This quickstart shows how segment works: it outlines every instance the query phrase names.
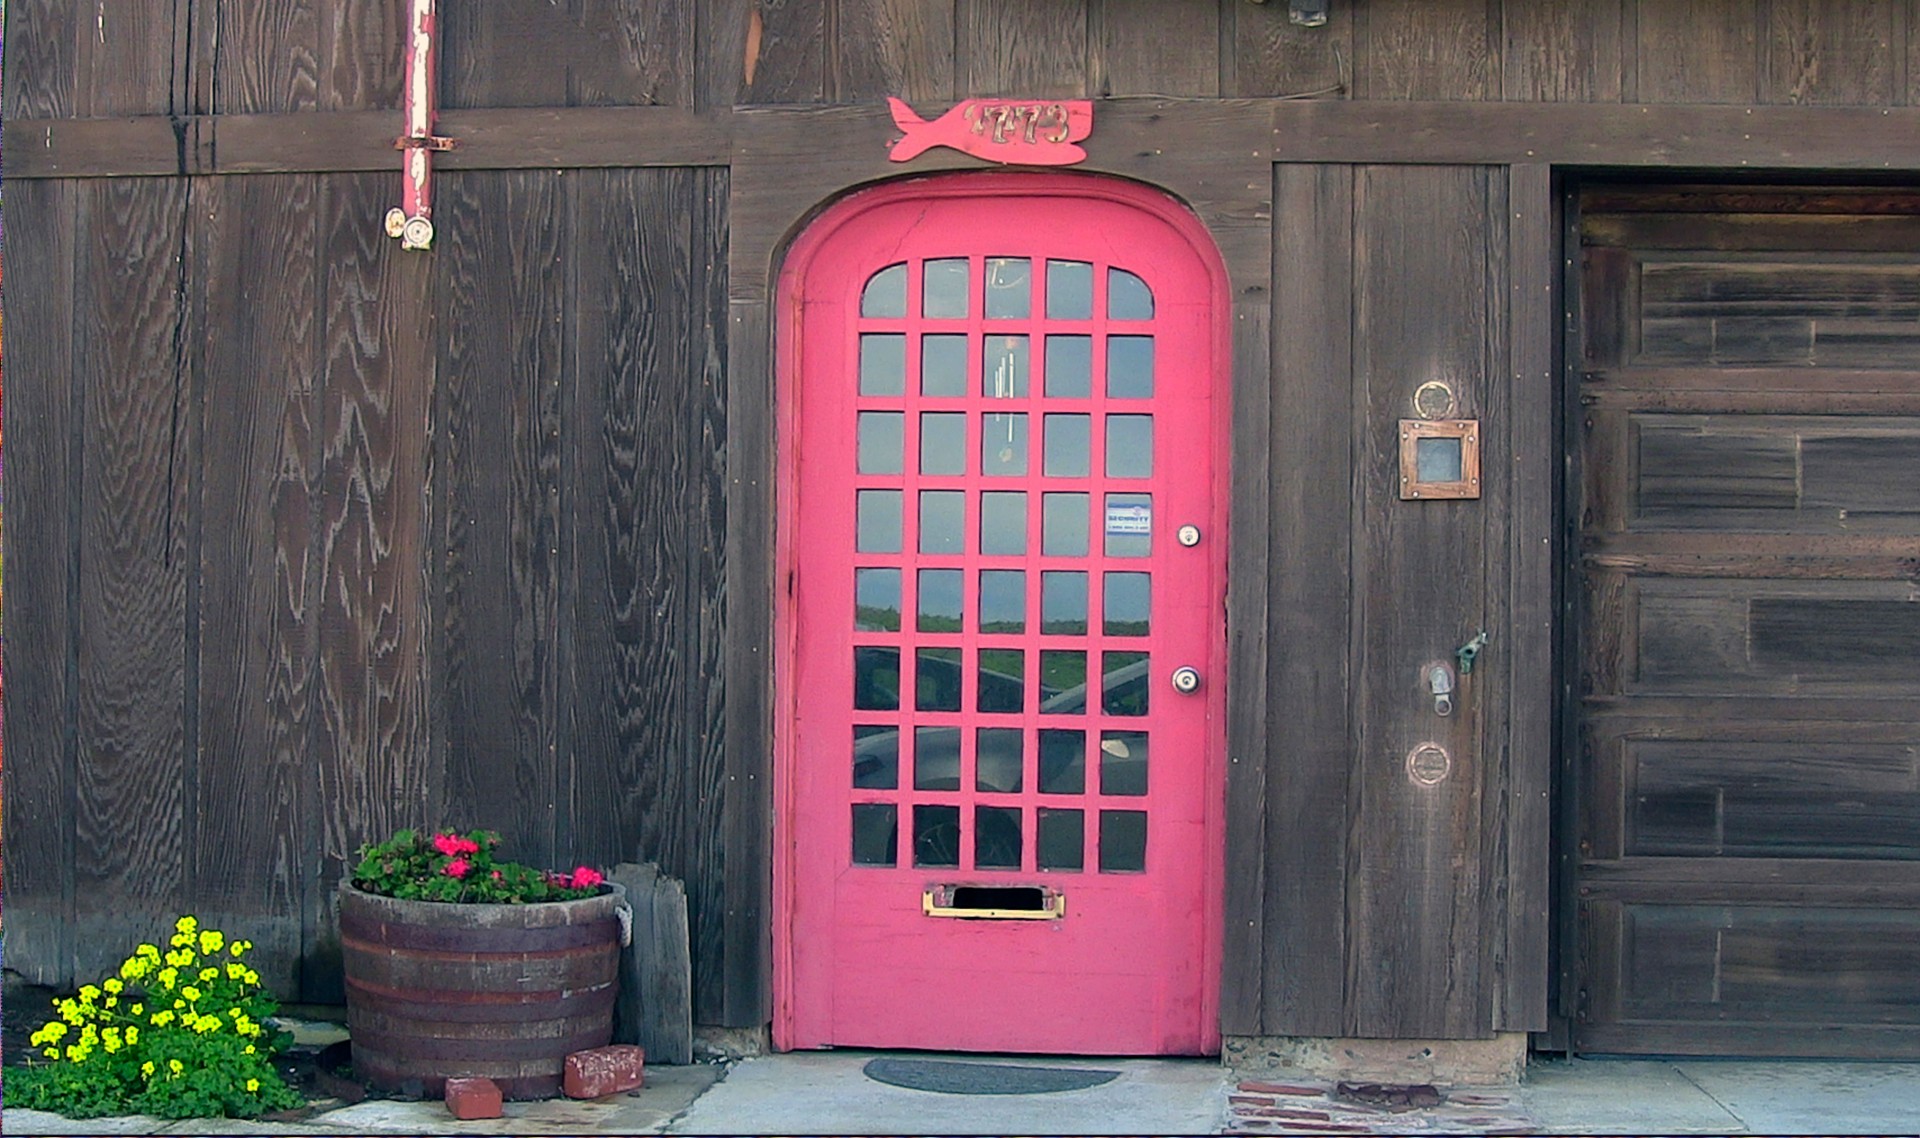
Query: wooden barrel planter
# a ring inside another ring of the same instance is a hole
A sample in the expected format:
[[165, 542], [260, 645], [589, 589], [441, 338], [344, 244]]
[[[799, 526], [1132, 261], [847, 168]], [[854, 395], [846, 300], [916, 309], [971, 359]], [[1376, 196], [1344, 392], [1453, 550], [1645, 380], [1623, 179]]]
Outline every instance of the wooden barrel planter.
[[580, 900], [526, 904], [459, 904], [403, 900], [366, 893], [344, 882], [339, 891], [339, 924], [355, 1076], [376, 1090], [438, 1098], [448, 1077], [478, 1076], [493, 1079], [508, 1099], [546, 1099], [559, 1093], [566, 1054], [610, 1043], [626, 900], [620, 887]]

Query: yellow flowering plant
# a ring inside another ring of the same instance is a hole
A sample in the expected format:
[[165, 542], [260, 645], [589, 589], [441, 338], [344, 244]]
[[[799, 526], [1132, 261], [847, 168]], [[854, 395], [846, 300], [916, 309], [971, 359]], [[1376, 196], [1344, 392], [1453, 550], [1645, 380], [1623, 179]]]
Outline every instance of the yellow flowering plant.
[[192, 915], [180, 917], [165, 949], [150, 943], [139, 945], [113, 975], [52, 1003], [56, 1015], [32, 1034], [28, 1066], [7, 1073], [7, 1105], [53, 1111], [76, 1119], [134, 1112], [170, 1118], [219, 1117], [255, 1118], [266, 1112], [302, 1106], [305, 1100], [278, 1075], [272, 1060], [289, 1039], [269, 1023], [278, 1006], [245, 958], [253, 943], [230, 939], [216, 929], [202, 929]]

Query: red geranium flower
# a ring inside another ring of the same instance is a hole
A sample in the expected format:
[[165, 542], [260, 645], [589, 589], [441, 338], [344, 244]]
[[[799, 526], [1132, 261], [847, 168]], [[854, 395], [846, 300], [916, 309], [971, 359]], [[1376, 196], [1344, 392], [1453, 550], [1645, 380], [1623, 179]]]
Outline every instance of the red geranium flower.
[[471, 865], [465, 857], [457, 857], [450, 860], [442, 872], [449, 876], [462, 879], [469, 871]]
[[584, 866], [579, 866], [574, 871], [569, 884], [571, 888], [579, 889], [592, 887], [601, 884], [604, 880], [603, 875], [594, 869]]
[[477, 843], [452, 833], [442, 833], [435, 836], [433, 842], [434, 848], [444, 855], [454, 857], [478, 852], [479, 848]]

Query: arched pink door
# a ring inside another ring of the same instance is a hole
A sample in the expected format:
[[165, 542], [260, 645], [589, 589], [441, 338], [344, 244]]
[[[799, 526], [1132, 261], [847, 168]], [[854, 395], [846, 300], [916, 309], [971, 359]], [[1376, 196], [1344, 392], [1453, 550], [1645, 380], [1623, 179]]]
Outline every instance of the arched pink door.
[[1091, 177], [983, 174], [898, 184], [859, 193], [828, 210], [795, 244], [780, 284], [780, 475], [776, 794], [776, 1044], [1170, 1055], [1217, 1051], [1224, 686], [1225, 438], [1224, 276], [1206, 232], [1170, 198], [1142, 188]]

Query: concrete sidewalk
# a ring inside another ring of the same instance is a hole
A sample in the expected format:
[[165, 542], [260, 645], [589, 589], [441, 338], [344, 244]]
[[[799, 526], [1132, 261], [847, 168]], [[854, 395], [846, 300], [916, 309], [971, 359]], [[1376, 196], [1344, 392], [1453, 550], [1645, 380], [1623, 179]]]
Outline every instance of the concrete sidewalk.
[[1446, 1102], [1399, 1112], [1338, 1100], [1326, 1084], [1305, 1080], [1230, 1080], [1217, 1062], [1205, 1061], [913, 1055], [918, 1059], [1112, 1071], [1117, 1076], [1100, 1087], [1033, 1095], [933, 1093], [880, 1083], [863, 1072], [877, 1052], [835, 1051], [771, 1055], [722, 1066], [650, 1067], [645, 1090], [594, 1101], [509, 1104], [505, 1119], [456, 1123], [437, 1102], [372, 1101], [323, 1109], [300, 1123], [173, 1122], [136, 1118], [74, 1122], [34, 1112], [6, 1110], [0, 1128], [13, 1134], [906, 1134], [1141, 1134], [1501, 1134], [1505, 1133], [1668, 1134], [1843, 1134], [1920, 1132], [1920, 1064], [1591, 1059], [1535, 1061], [1518, 1088], [1444, 1088]]

